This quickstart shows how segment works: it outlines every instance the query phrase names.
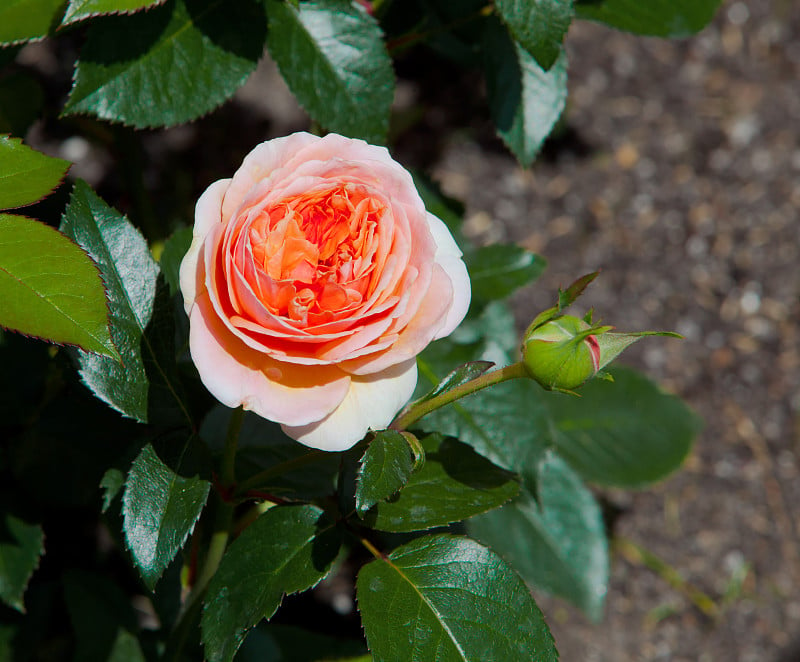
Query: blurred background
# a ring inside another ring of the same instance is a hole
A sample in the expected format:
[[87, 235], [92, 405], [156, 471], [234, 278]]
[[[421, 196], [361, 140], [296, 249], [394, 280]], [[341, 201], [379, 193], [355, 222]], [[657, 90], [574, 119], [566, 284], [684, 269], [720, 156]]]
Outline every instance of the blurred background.
[[[791, 0], [726, 1], [712, 25], [693, 39], [674, 41], [641, 38], [584, 22], [574, 22], [568, 36], [570, 95], [563, 122], [531, 169], [522, 170], [495, 136], [474, 75], [441, 62], [430, 68], [431, 53], [419, 50], [398, 62], [397, 122], [392, 149], [402, 164], [430, 172], [445, 193], [466, 203], [465, 232], [477, 242], [514, 241], [547, 257], [550, 266], [538, 283], [515, 296], [514, 305], [520, 329], [552, 301], [553, 291], [589, 271], [603, 270], [581, 301], [624, 330], [673, 329], [686, 336], [683, 342], [662, 339], [634, 346], [623, 358], [686, 400], [705, 419], [705, 428], [683, 470], [664, 483], [641, 492], [601, 492], [616, 539], [605, 621], [594, 625], [565, 603], [539, 596], [565, 662], [701, 661], [796, 662], [800, 659], [800, 481], [797, 476], [800, 438], [800, 4]], [[266, 60], [232, 102], [205, 119], [171, 130], [135, 132], [84, 118], [36, 123], [26, 136], [30, 145], [75, 162], [70, 174], [86, 179], [102, 196], [163, 236], [191, 220], [194, 200], [210, 182], [233, 170], [257, 141], [308, 127], [308, 120], [284, 86], [273, 65]], [[16, 62], [46, 76], [51, 85], [37, 92], [52, 109], [63, 105], [79, 40], [69, 38], [25, 46]], [[68, 188], [42, 204], [63, 209]], [[134, 155], [139, 164], [118, 159], [114, 149]]]

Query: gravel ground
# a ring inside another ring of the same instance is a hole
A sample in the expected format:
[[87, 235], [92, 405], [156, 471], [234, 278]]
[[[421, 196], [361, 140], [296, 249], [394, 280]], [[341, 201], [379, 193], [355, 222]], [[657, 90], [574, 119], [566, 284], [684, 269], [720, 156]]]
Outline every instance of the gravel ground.
[[[658, 556], [688, 583], [679, 591], [668, 586], [667, 573], [650, 570], [627, 546], [616, 551], [604, 624], [593, 625], [558, 601], [542, 599], [565, 662], [685, 661], [794, 662], [800, 659], [800, 579], [798, 448], [800, 441], [800, 184], [800, 4], [776, 2], [726, 2], [712, 27], [690, 40], [675, 42], [638, 38], [584, 22], [573, 26], [567, 41], [571, 62], [567, 134], [529, 171], [521, 170], [502, 150], [481, 145], [480, 130], [449, 141], [433, 172], [446, 192], [467, 202], [467, 228], [478, 241], [515, 241], [548, 257], [550, 267], [536, 285], [514, 299], [520, 326], [551, 302], [555, 289], [592, 270], [604, 270], [582, 300], [620, 329], [674, 329], [685, 335], [685, 341], [653, 340], [634, 346], [624, 359], [684, 398], [707, 422], [684, 471], [642, 493], [606, 493], [607, 498], [622, 509], [614, 533]], [[687, 592], [694, 588], [716, 601], [715, 614]]]

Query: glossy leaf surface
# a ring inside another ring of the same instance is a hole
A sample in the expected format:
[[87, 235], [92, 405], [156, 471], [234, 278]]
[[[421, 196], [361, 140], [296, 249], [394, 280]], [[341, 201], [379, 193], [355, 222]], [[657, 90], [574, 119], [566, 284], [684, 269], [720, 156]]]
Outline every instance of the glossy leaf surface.
[[[203, 509], [210, 489], [210, 483], [189, 472], [185, 472], [183, 458], [178, 459], [175, 470], [164, 463], [149, 443], [136, 458], [126, 479], [122, 510], [124, 521], [123, 528], [127, 545], [147, 586], [152, 590], [166, 568], [186, 541]], [[184, 451], [190, 446], [187, 442]]]
[[394, 93], [394, 74], [378, 23], [359, 5], [348, 0], [320, 0], [300, 3], [297, 8], [290, 3], [271, 0], [268, 4], [270, 27], [268, 47], [290, 89], [313, 119], [329, 130], [352, 137], [361, 138], [373, 143], [384, 143], [388, 129], [389, 115]]
[[62, 231], [84, 248], [99, 266], [107, 288], [112, 337], [122, 357], [122, 363], [81, 352], [79, 357], [81, 377], [95, 395], [118, 411], [141, 422], [147, 422], [148, 383], [141, 351], [142, 336], [152, 315], [158, 269], [141, 234], [124, 217], [98, 197], [85, 182], [78, 181], [61, 223]]
[[68, 161], [47, 156], [23, 144], [20, 139], [7, 136], [0, 136], [0, 209], [9, 209], [32, 204], [49, 194], [62, 180], [70, 165]]
[[424, 536], [394, 550], [389, 556], [369, 563], [360, 570], [357, 582], [357, 600], [369, 646], [375, 661], [407, 660], [417, 662], [483, 661], [488, 660], [554, 662], [559, 658], [552, 637], [539, 610], [524, 583], [494, 552], [470, 539], [447, 535]]
[[273, 507], [258, 518], [231, 544], [209, 586], [201, 623], [203, 641], [209, 662], [231, 661], [248, 631], [262, 619], [271, 617], [279, 606], [283, 596], [312, 587], [326, 575], [339, 549], [339, 537], [333, 523], [320, 508], [310, 505]]
[[532, 56], [544, 70], [548, 70], [558, 59], [564, 38], [571, 22], [573, 10], [572, 0], [497, 0], [496, 7], [498, 12], [519, 44]]
[[548, 452], [535, 468], [535, 474], [528, 477], [527, 484], [518, 498], [502, 508], [467, 521], [467, 531], [499, 553], [530, 584], [567, 599], [582, 609], [594, 620], [600, 620], [607, 587], [609, 568], [607, 542], [601, 510], [591, 493], [568, 465], [554, 453]]
[[413, 474], [395, 498], [378, 504], [364, 516], [364, 520], [370, 527], [384, 531], [405, 532], [427, 529], [468, 518], [475, 514], [499, 507], [515, 496], [519, 489], [515, 474], [494, 465], [467, 445], [451, 438], [446, 438], [439, 434], [431, 434], [420, 440], [425, 452], [425, 463], [421, 469]]
[[65, 25], [98, 15], [114, 13], [130, 13], [159, 4], [163, 4], [164, 0], [70, 0], [61, 25]]
[[74, 345], [106, 356], [96, 359], [115, 363], [119, 356], [110, 332], [105, 290], [98, 269], [87, 254], [61, 233], [42, 223], [16, 215], [0, 214], [0, 326], [54, 342]]
[[551, 68], [545, 72], [530, 53], [510, 39], [503, 26], [496, 24], [487, 29], [485, 41], [487, 92], [491, 114], [499, 135], [521, 164], [526, 167], [531, 164], [558, 120], [566, 104], [567, 90], [567, 60], [563, 51]]
[[390, 497], [406, 484], [412, 472], [413, 465], [412, 454], [408, 443], [402, 434], [394, 430], [383, 430], [375, 434], [360, 461], [355, 494], [357, 512], [360, 516], [375, 504]]
[[93, 20], [77, 63], [73, 87], [64, 109], [65, 114], [88, 113], [104, 119], [137, 127], [169, 126], [192, 120], [212, 110], [233, 95], [254, 69], [261, 56], [266, 35], [266, 19], [263, 6], [255, 0], [212, 1], [192, 0], [168, 0], [166, 4], [129, 16], [109, 16]]

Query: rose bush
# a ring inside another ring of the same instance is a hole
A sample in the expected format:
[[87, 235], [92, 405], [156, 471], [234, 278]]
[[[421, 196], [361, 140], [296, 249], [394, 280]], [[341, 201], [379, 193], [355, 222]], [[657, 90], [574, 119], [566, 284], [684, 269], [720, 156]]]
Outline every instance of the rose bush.
[[261, 143], [246, 158], [232, 178], [214, 182], [197, 202], [192, 244], [181, 265], [180, 282], [190, 326], [190, 352], [204, 384], [225, 406], [242, 407], [281, 424], [288, 435], [306, 445], [326, 450], [348, 449], [371, 429], [384, 429], [412, 394], [417, 380], [416, 355], [433, 340], [449, 335], [464, 317], [470, 301], [470, 283], [461, 253], [443, 222], [426, 211], [409, 173], [390, 157], [387, 149], [333, 134], [320, 138], [303, 132]]

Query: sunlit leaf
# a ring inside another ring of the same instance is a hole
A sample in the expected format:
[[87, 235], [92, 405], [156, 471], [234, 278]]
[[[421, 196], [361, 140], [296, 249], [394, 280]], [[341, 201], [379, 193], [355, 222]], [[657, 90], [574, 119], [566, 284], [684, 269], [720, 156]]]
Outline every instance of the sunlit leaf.
[[4, 0], [0, 6], [0, 43], [13, 43], [46, 37], [60, 16], [65, 0]]
[[67, 25], [91, 17], [103, 14], [118, 13], [130, 13], [162, 3], [166, 0], [70, 0], [61, 25]]
[[504, 26], [491, 23], [487, 29], [484, 43], [488, 101], [492, 117], [498, 134], [523, 166], [529, 166], [534, 160], [541, 147], [558, 120], [565, 106], [567, 94], [566, 56], [563, 51], [556, 61], [548, 71], [543, 70], [532, 55], [509, 38]]
[[515, 474], [496, 466], [465, 444], [438, 434], [431, 434], [420, 440], [425, 452], [425, 465], [411, 476], [395, 498], [379, 503], [362, 518], [372, 528], [386, 531], [405, 532], [427, 529], [468, 518], [475, 514], [499, 507], [517, 495], [519, 488]]
[[374, 660], [382, 661], [405, 660], [412, 662], [455, 662], [493, 660], [508, 662], [554, 662], [559, 659], [553, 640], [541, 613], [522, 580], [491, 550], [467, 538], [444, 535], [421, 537], [394, 550], [390, 555], [370, 562], [359, 571], [357, 583], [357, 599], [367, 640]]
[[413, 466], [412, 455], [408, 442], [402, 434], [394, 430], [382, 430], [374, 435], [360, 461], [355, 494], [357, 513], [361, 515], [378, 502], [389, 498], [405, 485], [411, 475]]
[[0, 136], [0, 209], [10, 209], [35, 203], [50, 193], [62, 180], [70, 165], [68, 161], [45, 155], [23, 144], [20, 139], [7, 136]]
[[85, 353], [80, 353], [80, 372], [84, 381], [96, 396], [123, 414], [143, 422], [147, 422], [148, 383], [141, 351], [142, 336], [152, 314], [158, 269], [141, 234], [124, 217], [98, 197], [85, 182], [78, 181], [62, 220], [61, 229], [87, 251], [100, 268], [108, 293], [112, 337], [122, 357], [122, 363]]
[[[183, 457], [179, 459], [175, 468], [166, 465], [158, 456], [152, 446], [148, 444], [134, 461], [126, 480], [122, 511], [124, 520], [123, 528], [128, 548], [147, 586], [152, 590], [166, 568], [186, 541], [202, 511], [210, 489], [210, 483], [196, 475], [185, 475]], [[184, 445], [184, 452], [188, 452], [189, 442]]]
[[103, 354], [105, 358], [96, 358], [114, 364], [120, 356], [109, 332], [108, 310], [105, 290], [97, 268], [87, 254], [61, 233], [42, 223], [15, 215], [0, 214], [0, 326], [54, 342], [78, 346], [89, 352]]
[[497, 0], [495, 5], [498, 12], [519, 44], [532, 55], [544, 70], [548, 70], [557, 60], [561, 51], [563, 41], [570, 24], [573, 12], [572, 0]]
[[92, 21], [76, 67], [73, 87], [64, 109], [65, 114], [88, 113], [104, 119], [137, 127], [168, 126], [189, 121], [211, 111], [233, 95], [254, 69], [262, 54], [266, 32], [266, 18], [263, 5], [255, 0], [168, 0], [165, 4], [130, 16], [101, 17]]
[[268, 5], [270, 26], [268, 47], [290, 89], [315, 121], [331, 131], [377, 143], [385, 143], [394, 91], [394, 75], [378, 24], [361, 6], [349, 0], [318, 0], [300, 3], [296, 8], [289, 3], [269, 0]]

